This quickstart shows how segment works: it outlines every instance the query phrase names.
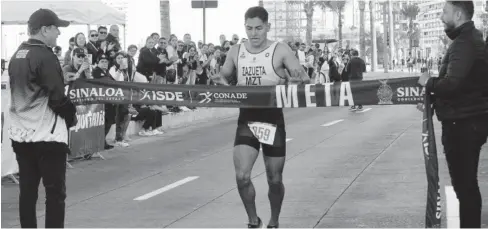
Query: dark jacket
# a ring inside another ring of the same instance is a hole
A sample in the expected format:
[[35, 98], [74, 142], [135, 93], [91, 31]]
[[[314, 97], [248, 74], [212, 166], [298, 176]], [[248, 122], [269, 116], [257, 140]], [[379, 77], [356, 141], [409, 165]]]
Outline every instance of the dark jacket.
[[[57, 56], [53, 53], [52, 49], [42, 42], [34, 39], [30, 39], [26, 42], [22, 43], [11, 59], [9, 66], [9, 71], [12, 107], [10, 107], [11, 127], [13, 130], [11, 137], [14, 141], [23, 142], [55, 141], [67, 143], [67, 129], [59, 130], [60, 127], [69, 128], [76, 124], [76, 109], [74, 105], [65, 94], [65, 89], [63, 73]], [[61, 125], [61, 120], [65, 121], [66, 125]]]
[[366, 72], [366, 66], [365, 61], [358, 57], [352, 57], [347, 66], [346, 67], [346, 72], [348, 73], [348, 77], [349, 81], [363, 80], [363, 73]]
[[452, 120], [463, 119], [477, 116], [488, 115], [488, 55], [485, 51], [485, 46], [481, 32], [475, 28], [474, 23], [470, 21], [447, 33], [448, 37], [453, 41], [446, 53], [442, 61], [442, 65], [439, 73], [439, 77], [429, 79], [426, 86], [426, 92], [433, 94], [434, 100], [434, 107], [439, 120]]

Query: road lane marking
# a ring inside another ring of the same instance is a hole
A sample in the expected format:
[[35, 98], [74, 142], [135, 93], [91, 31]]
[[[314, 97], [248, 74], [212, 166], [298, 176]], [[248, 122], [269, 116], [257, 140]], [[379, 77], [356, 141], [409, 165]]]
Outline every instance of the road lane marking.
[[452, 186], [445, 186], [446, 202], [446, 208], [447, 208], [446, 212], [447, 224], [447, 228], [460, 228], [459, 211], [459, 202]]
[[334, 125], [343, 121], [345, 120], [343, 119], [339, 119], [341, 120], [337, 120], [321, 125], [324, 127], [328, 127]]
[[150, 198], [177, 187], [194, 180], [200, 178], [197, 176], [191, 176], [173, 183], [151, 192], [136, 198], [133, 200], [139, 201], [146, 200]]
[[357, 113], [364, 113], [369, 111], [373, 108], [367, 108], [360, 111], [357, 111]]

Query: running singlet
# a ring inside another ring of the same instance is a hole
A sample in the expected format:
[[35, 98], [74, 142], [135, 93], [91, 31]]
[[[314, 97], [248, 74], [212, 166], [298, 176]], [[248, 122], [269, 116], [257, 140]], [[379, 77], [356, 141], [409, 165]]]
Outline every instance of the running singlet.
[[[239, 45], [239, 50], [237, 60], [237, 86], [267, 86], [283, 84], [285, 83], [285, 79], [279, 76], [276, 72], [273, 65], [273, 58], [275, 50], [279, 42], [275, 42], [264, 50], [255, 54], [248, 52], [248, 51], [243, 43]], [[257, 121], [270, 123], [284, 125], [283, 112], [281, 108], [267, 108], [263, 109], [241, 108], [240, 110], [239, 121], [242, 122]]]

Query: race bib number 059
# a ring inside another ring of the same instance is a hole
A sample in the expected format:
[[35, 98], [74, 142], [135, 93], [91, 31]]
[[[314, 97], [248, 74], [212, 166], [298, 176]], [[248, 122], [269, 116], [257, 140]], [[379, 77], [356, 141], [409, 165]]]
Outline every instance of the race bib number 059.
[[275, 137], [276, 131], [276, 125], [258, 122], [252, 122], [248, 124], [248, 125], [256, 138], [262, 143], [265, 144], [269, 145], [273, 145]]

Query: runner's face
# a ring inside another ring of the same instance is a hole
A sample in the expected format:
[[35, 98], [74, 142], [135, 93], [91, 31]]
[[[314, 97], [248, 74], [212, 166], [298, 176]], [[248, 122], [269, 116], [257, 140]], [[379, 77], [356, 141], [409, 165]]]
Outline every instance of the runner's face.
[[246, 31], [249, 41], [252, 46], [257, 47], [261, 46], [267, 39], [267, 33], [269, 30], [269, 23], [267, 23], [263, 22], [260, 18], [256, 17], [255, 18], [251, 18], [247, 19], [245, 25]]

